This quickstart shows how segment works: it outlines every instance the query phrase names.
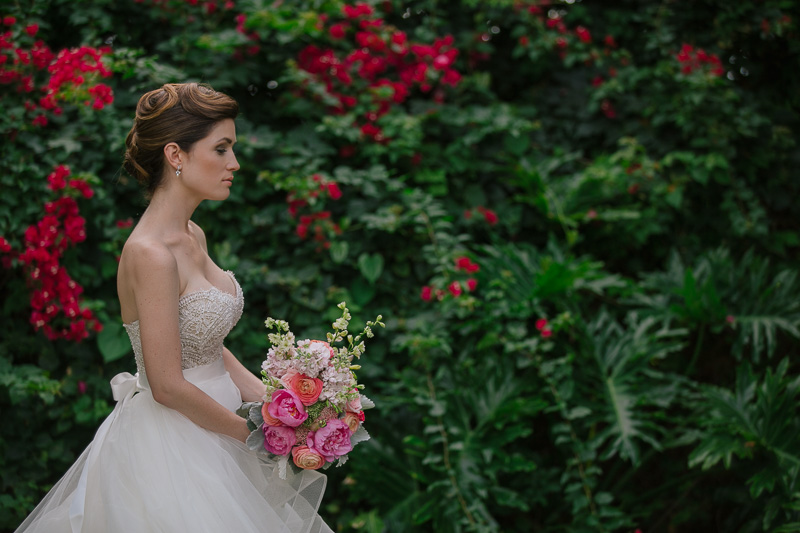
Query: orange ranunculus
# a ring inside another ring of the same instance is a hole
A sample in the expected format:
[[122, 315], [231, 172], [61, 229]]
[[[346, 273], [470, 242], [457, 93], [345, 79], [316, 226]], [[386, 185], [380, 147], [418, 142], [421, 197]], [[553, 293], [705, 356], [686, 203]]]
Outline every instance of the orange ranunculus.
[[321, 468], [326, 462], [324, 457], [318, 453], [312, 451], [306, 446], [299, 446], [292, 449], [293, 462], [299, 467], [303, 469], [308, 469], [315, 470]]
[[358, 429], [361, 423], [360, 416], [356, 413], [348, 411], [344, 416], [343, 420], [347, 425], [351, 433], [355, 433]]
[[295, 392], [303, 404], [307, 406], [315, 403], [319, 397], [322, 391], [324, 385], [322, 380], [317, 378], [311, 378], [303, 374], [296, 374], [291, 379], [289, 384], [292, 391]]
[[265, 402], [262, 406], [262, 416], [266, 425], [275, 427], [285, 425], [281, 421], [273, 417], [269, 414], [268, 409], [270, 402]]

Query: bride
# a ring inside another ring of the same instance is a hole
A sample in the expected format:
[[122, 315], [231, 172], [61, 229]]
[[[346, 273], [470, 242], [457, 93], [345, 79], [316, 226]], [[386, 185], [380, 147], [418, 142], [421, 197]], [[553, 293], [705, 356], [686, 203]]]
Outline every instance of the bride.
[[150, 203], [124, 246], [120, 261], [117, 284], [123, 322], [132, 343], [138, 372], [135, 377], [123, 372], [110, 382], [117, 405], [82, 455], [21, 525], [18, 532], [267, 532], [331, 532], [316, 512], [325, 489], [325, 476], [313, 471], [303, 471], [284, 480], [279, 479], [273, 463], [252, 452], [243, 444], [249, 433], [245, 420], [234, 413], [243, 401], [261, 400], [265, 386], [222, 345], [225, 337], [241, 316], [243, 304], [242, 290], [232, 273], [221, 270], [209, 257], [203, 230], [189, 219], [201, 201], [227, 199], [239, 166], [233, 151], [238, 104], [229, 97], [201, 84], [167, 84], [140, 97], [133, 126], [127, 138], [124, 166], [145, 187]]

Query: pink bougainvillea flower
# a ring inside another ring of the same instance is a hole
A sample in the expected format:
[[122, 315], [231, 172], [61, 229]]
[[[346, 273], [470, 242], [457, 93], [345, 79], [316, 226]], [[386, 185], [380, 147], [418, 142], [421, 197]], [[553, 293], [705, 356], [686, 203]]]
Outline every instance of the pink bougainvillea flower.
[[425, 301], [430, 301], [432, 297], [432, 288], [429, 286], [423, 286], [421, 292], [420, 297]]
[[462, 288], [459, 282], [458, 281], [454, 281], [447, 287], [450, 292], [454, 297], [458, 297], [462, 292]]
[[342, 39], [346, 36], [346, 30], [348, 29], [348, 25], [344, 23], [338, 23], [333, 25], [329, 29], [329, 34], [332, 38], [337, 40]]
[[332, 200], [337, 200], [342, 197], [342, 193], [338, 186], [338, 184], [334, 182], [330, 182], [326, 185], [328, 194]]

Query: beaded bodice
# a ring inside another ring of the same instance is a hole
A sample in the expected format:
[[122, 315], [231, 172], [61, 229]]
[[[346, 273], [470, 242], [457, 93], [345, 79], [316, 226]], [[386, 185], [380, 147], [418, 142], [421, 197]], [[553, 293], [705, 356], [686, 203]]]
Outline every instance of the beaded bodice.
[[[223, 342], [225, 338], [241, 317], [244, 301], [242, 290], [232, 273], [227, 271], [235, 286], [235, 295], [215, 287], [192, 292], [179, 298], [179, 326], [182, 351], [182, 368], [186, 369], [211, 363], [222, 357]], [[134, 353], [138, 372], [144, 374], [144, 362], [138, 320], [124, 326], [129, 336]]]

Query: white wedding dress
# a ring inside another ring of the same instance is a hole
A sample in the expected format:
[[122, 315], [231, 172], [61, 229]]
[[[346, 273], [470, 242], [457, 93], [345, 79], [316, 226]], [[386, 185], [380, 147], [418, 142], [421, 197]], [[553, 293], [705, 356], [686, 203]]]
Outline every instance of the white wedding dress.
[[[181, 414], [154, 401], [145, 374], [138, 323], [125, 324], [134, 350], [138, 372], [136, 376], [125, 373], [115, 376], [111, 383], [117, 406], [101, 426], [93, 440], [75, 463], [20, 526], [17, 532], [162, 533], [319, 533], [332, 531], [316, 513], [326, 485], [326, 476], [314, 471], [288, 472], [288, 480], [280, 480], [274, 463], [252, 452], [237, 440], [199, 427]], [[234, 412], [242, 403], [240, 392], [225, 369], [222, 357], [223, 340], [241, 316], [243, 305], [242, 290], [230, 272], [236, 290], [235, 295], [217, 288], [194, 292], [182, 297], [179, 302], [183, 373], [186, 379]]]

